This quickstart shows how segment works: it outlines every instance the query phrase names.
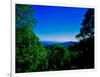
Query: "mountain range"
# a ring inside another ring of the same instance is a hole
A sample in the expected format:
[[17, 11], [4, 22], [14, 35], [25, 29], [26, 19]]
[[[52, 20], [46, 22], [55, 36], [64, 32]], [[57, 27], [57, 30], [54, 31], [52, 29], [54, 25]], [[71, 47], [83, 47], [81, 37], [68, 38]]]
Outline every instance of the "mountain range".
[[48, 41], [40, 41], [43, 46], [48, 46], [55, 45], [59, 45], [68, 46], [77, 42], [74, 41], [62, 42]]

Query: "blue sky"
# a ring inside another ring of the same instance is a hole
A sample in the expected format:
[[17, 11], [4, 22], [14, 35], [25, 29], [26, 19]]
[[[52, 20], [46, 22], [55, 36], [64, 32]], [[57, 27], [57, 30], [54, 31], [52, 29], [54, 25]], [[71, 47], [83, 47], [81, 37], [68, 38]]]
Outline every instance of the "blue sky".
[[34, 15], [33, 15], [37, 22], [38, 23], [34, 26], [33, 31], [34, 33], [35, 31], [35, 34], [39, 37], [40, 41], [55, 41], [59, 42], [72, 41], [77, 41], [75, 37], [79, 32], [80, 31], [81, 23], [87, 10], [87, 8], [81, 8], [65, 7], [60, 7], [48, 6], [34, 5], [32, 6], [34, 10]]

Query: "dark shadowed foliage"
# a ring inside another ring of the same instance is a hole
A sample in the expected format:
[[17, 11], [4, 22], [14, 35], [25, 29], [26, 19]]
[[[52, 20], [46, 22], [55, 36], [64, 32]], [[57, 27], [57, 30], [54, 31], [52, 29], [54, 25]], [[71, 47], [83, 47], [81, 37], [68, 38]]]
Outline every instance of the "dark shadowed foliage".
[[79, 40], [80, 41], [78, 45], [78, 50], [82, 52], [82, 53], [79, 58], [78, 61], [80, 63], [80, 67], [85, 68], [93, 68], [94, 66], [94, 9], [88, 9], [85, 15], [84, 14], [84, 19], [82, 23], [82, 28], [80, 29], [80, 33], [76, 36]]
[[72, 42], [72, 41], [68, 43], [69, 42], [61, 43], [62, 44], [56, 43], [51, 43], [51, 42], [48, 44], [44, 42], [39, 41], [39, 39], [33, 31], [34, 30], [32, 30], [37, 22], [36, 21], [33, 14], [35, 11], [33, 10], [31, 5], [28, 5], [16, 4], [16, 39], [16, 64], [16, 73], [30, 72], [47, 71], [67, 70], [74, 69], [79, 69], [94, 68], [94, 9], [88, 9], [86, 13], [82, 22], [82, 26], [78, 35], [76, 35], [76, 37], [78, 40], [78, 42]]

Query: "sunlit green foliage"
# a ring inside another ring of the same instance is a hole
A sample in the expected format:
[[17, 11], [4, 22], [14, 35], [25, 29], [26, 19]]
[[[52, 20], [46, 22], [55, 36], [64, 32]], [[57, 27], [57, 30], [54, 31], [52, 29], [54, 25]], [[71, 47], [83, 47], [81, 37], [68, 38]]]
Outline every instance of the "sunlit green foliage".
[[36, 19], [35, 21], [33, 14], [34, 10], [33, 11], [32, 6], [28, 5], [16, 4], [16, 72], [18, 73], [25, 72], [29, 72], [46, 71], [63, 70], [72, 69], [89, 68], [93, 68], [94, 66], [94, 10], [92, 9], [90, 9], [86, 12], [85, 17], [85, 18], [82, 23], [83, 26], [82, 27], [79, 34], [75, 37], [79, 38], [79, 42], [76, 43], [69, 46], [55, 45], [53, 45], [45, 47], [40, 44], [39, 39], [35, 34], [32, 29], [36, 23]]
[[31, 6], [21, 5], [16, 5], [16, 72], [31, 72], [45, 70], [47, 69], [48, 60], [47, 59], [47, 53], [44, 47], [40, 44], [39, 40], [36, 35], [32, 32], [32, 26], [36, 23], [32, 22], [36, 20], [33, 20], [31, 16], [32, 16], [31, 11], [32, 13], [32, 9]]
[[27, 29], [21, 28], [16, 28], [16, 72], [25, 72], [38, 71], [39, 69], [44, 70], [46, 70], [47, 66], [46, 65], [47, 57], [46, 59], [47, 54], [44, 48], [42, 47], [44, 46], [41, 46], [38, 39], [34, 33], [33, 35], [33, 32]]

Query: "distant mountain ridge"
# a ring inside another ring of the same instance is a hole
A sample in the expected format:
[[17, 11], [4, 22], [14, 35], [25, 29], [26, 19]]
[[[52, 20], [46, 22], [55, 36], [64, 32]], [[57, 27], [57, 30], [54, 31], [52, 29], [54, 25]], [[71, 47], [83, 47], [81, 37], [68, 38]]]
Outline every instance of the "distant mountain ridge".
[[67, 46], [73, 44], [77, 42], [71, 41], [67, 41], [69, 42], [60, 43], [59, 45]]
[[40, 41], [40, 42], [43, 46], [47, 46], [57, 44], [59, 44], [59, 42], [49, 41]]
[[47, 46], [54, 45], [61, 45], [66, 46], [76, 43], [75, 41], [62, 42], [49, 41], [40, 41], [43, 46]]

